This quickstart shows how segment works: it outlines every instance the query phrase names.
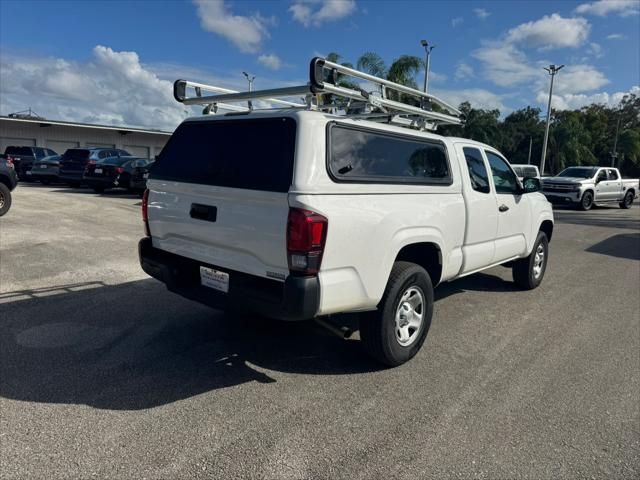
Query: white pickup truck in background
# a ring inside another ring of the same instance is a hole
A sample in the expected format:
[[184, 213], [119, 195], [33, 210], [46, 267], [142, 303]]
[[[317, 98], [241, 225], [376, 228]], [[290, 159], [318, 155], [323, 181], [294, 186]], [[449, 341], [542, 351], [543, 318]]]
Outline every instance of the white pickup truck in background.
[[562, 203], [576, 206], [582, 210], [588, 210], [595, 204], [616, 204], [625, 209], [630, 208], [639, 191], [639, 179], [623, 179], [617, 168], [603, 167], [585, 167], [577, 166], [567, 168], [554, 177], [547, 177], [543, 179], [543, 191], [549, 201], [553, 203]]

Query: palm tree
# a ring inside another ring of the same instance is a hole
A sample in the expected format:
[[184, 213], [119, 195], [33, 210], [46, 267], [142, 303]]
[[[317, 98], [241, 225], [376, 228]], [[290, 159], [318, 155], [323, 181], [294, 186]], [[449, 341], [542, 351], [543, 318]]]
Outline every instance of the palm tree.
[[[387, 67], [383, 59], [376, 52], [367, 52], [358, 59], [357, 65], [358, 69], [375, 76], [385, 78], [390, 81], [404, 85], [413, 88], [418, 88], [414, 78], [424, 66], [423, 60], [418, 57], [409, 55], [401, 55], [398, 59], [394, 60], [390, 67]], [[390, 98], [394, 99], [398, 99], [402, 96], [397, 92], [391, 92]]]

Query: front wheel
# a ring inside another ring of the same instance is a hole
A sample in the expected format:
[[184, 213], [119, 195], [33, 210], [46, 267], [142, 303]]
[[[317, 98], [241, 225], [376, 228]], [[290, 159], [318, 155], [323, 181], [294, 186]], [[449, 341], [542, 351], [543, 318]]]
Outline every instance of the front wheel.
[[514, 282], [520, 287], [525, 290], [531, 290], [536, 288], [541, 283], [545, 273], [548, 259], [548, 241], [546, 233], [539, 231], [532, 252], [528, 257], [515, 261], [512, 271]]
[[362, 317], [360, 323], [360, 332], [361, 340], [368, 353], [381, 363], [393, 367], [403, 364], [415, 356], [425, 341], [431, 322], [433, 311], [433, 286], [428, 272], [418, 265], [407, 262], [396, 262], [393, 267], [383, 296], [376, 310]]
[[632, 191], [628, 191], [624, 197], [622, 202], [619, 204], [620, 208], [625, 209], [629, 209], [631, 206], [633, 202], [634, 198], [634, 194]]
[[588, 191], [583, 194], [583, 195], [579, 205], [579, 209], [585, 211], [589, 210], [592, 208], [594, 201], [594, 197], [592, 191]]

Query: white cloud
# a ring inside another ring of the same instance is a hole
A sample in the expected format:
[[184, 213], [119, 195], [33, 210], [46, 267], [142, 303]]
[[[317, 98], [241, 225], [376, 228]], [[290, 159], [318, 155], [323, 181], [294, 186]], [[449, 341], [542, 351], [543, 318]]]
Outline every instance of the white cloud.
[[483, 74], [486, 79], [499, 86], [504, 87], [510, 87], [528, 82], [536, 78], [539, 74], [538, 70], [531, 66], [525, 54], [513, 45], [507, 43], [493, 42], [485, 42], [481, 48], [472, 52], [472, 56], [482, 62], [483, 66]]
[[611, 34], [606, 37], [609, 40], [621, 40], [627, 38], [622, 34]]
[[637, 0], [600, 0], [595, 2], [581, 4], [574, 10], [580, 14], [590, 14], [600, 16], [606, 16], [609, 14], [617, 14], [623, 17], [634, 15], [638, 15], [640, 12], [640, 2]]
[[492, 14], [485, 9], [481, 8], [474, 8], [473, 11], [477, 17], [478, 18], [482, 20], [484, 20]]
[[215, 33], [225, 38], [231, 42], [243, 52], [250, 53], [254, 53], [259, 50], [264, 40], [270, 36], [266, 26], [271, 22], [258, 14], [249, 17], [247, 16], [234, 15], [225, 4], [223, 0], [194, 0], [201, 23], [202, 28], [210, 32]]
[[[581, 64], [577, 65], [570, 65], [565, 67], [556, 74], [554, 82], [554, 92], [560, 95], [569, 94], [574, 94], [592, 91], [600, 88], [610, 83], [604, 74], [591, 65]], [[549, 83], [549, 76], [545, 74], [545, 77], [540, 77], [537, 83], [537, 88], [548, 93]]]
[[586, 40], [590, 31], [590, 25], [586, 19], [582, 18], [565, 18], [555, 13], [549, 16], [545, 16], [538, 20], [524, 23], [509, 30], [506, 37], [507, 42], [522, 44], [528, 47], [533, 48], [549, 49], [571, 47], [577, 47], [583, 44]]
[[451, 20], [451, 26], [454, 28], [463, 23], [464, 21], [465, 20], [461, 17], [456, 17]]
[[456, 67], [454, 78], [457, 80], [466, 80], [471, 78], [474, 76], [474, 72], [473, 68], [469, 65], [461, 61]]
[[604, 56], [604, 53], [603, 48], [597, 43], [593, 42], [591, 43], [590, 43], [587, 49], [587, 53], [592, 56], [596, 58], [600, 58]]
[[[616, 93], [601, 92], [589, 95], [585, 94], [568, 94], [558, 95], [554, 94], [552, 98], [552, 108], [559, 110], [574, 110], [594, 103], [601, 104], [611, 107], [618, 105], [625, 95], [632, 93], [640, 96], [640, 86], [633, 86], [628, 92], [614, 92]], [[536, 101], [542, 105], [546, 105], [548, 98], [548, 92], [538, 92]]]
[[307, 27], [311, 25], [319, 26], [323, 23], [338, 20], [348, 16], [355, 12], [356, 8], [356, 4], [355, 0], [294, 0], [294, 3], [288, 8], [292, 15], [293, 19]]
[[272, 70], [279, 70], [282, 66], [282, 60], [275, 54], [263, 54], [258, 57], [258, 62], [264, 66]]
[[434, 89], [434, 94], [456, 107], [467, 100], [474, 108], [489, 109], [498, 109], [503, 113], [510, 110], [502, 101], [502, 97], [487, 90], [481, 89], [442, 90]]
[[87, 63], [74, 62], [53, 58], [22, 58], [3, 54], [0, 69], [0, 110], [4, 115], [30, 106], [45, 118], [71, 121], [172, 130], [188, 115], [193, 113], [191, 108], [180, 104], [172, 96], [172, 81], [162, 79], [150, 69], [143, 65], [135, 52], [118, 52], [100, 45], [93, 48], [93, 58]]

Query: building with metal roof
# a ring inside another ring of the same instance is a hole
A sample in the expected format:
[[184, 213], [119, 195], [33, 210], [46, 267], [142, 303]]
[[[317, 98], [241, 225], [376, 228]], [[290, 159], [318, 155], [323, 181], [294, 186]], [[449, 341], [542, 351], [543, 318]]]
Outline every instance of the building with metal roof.
[[153, 158], [158, 155], [168, 140], [172, 132], [150, 129], [91, 124], [51, 120], [21, 116], [0, 116], [0, 153], [4, 152], [6, 146], [32, 146], [47, 147], [61, 154], [69, 148], [106, 147], [124, 149], [136, 156], [147, 158]]

